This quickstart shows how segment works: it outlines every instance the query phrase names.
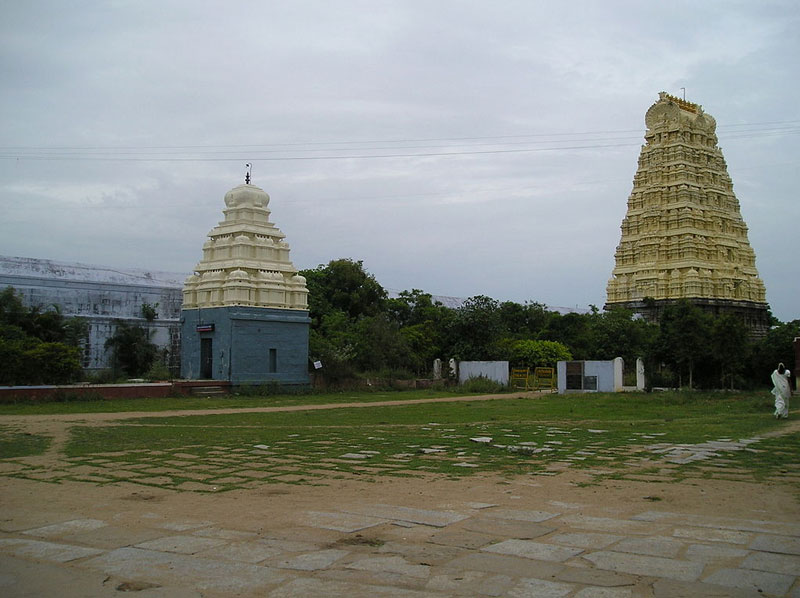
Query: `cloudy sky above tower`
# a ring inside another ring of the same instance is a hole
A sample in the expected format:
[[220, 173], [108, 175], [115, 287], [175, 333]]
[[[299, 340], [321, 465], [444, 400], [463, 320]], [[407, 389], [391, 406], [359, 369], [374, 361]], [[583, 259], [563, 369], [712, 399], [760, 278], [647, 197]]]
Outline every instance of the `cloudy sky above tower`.
[[531, 1], [371, 0], [238, 2], [234, 1], [29, 1], [0, 3], [0, 254], [189, 273], [200, 258], [205, 235], [222, 218], [224, 192], [243, 181], [246, 163], [252, 163], [253, 181], [271, 195], [272, 220], [287, 236], [294, 265], [303, 270], [342, 256], [360, 260], [387, 290], [422, 289], [433, 294], [465, 297], [484, 293], [499, 300], [534, 301], [565, 307], [602, 306], [643, 137], [645, 112], [663, 90], [702, 105], [718, 122], [717, 132], [773, 313], [783, 321], [800, 318], [800, 203], [796, 192], [800, 161], [800, 75], [800, 5], [795, 1]]

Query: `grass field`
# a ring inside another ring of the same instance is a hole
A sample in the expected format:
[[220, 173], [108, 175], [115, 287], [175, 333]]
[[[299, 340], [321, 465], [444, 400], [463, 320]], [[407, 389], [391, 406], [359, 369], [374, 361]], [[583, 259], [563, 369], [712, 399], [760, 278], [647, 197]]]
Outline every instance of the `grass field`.
[[[773, 420], [768, 392], [756, 393], [695, 393], [556, 395], [474, 402], [454, 402], [305, 411], [135, 418], [100, 426], [76, 426], [71, 429], [63, 461], [55, 470], [46, 471], [20, 457], [45, 450], [48, 438], [37, 439], [0, 427], [0, 455], [22, 467], [8, 474], [52, 481], [72, 479], [98, 483], [128, 482], [186, 490], [215, 492], [270, 483], [322, 484], [331, 479], [354, 476], [370, 481], [380, 476], [466, 476], [483, 472], [507, 475], [551, 475], [568, 467], [592, 471], [596, 479], [650, 476], [651, 481], [675, 481], [687, 477], [765, 480], [778, 479], [800, 486], [800, 434], [769, 435], [785, 428], [788, 422]], [[249, 407], [273, 405], [400, 400], [438, 396], [430, 391], [393, 393], [369, 393], [262, 398], [203, 399], [203, 406]], [[149, 401], [149, 408], [143, 408], [140, 401], [131, 401], [134, 412], [176, 408], [184, 399]], [[57, 406], [73, 413], [94, 404], [66, 403]], [[681, 463], [676, 454], [714, 454]]]

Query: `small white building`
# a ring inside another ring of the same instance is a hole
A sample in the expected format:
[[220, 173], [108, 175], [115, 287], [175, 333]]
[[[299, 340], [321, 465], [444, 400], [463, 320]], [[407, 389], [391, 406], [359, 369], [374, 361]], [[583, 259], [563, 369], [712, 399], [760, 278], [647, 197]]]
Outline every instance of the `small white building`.
[[579, 392], [621, 392], [625, 390], [644, 390], [645, 384], [643, 362], [637, 358], [636, 369], [636, 387], [624, 387], [623, 383], [624, 363], [620, 356], [612, 360], [604, 361], [558, 361], [557, 366], [558, 390], [559, 394]]

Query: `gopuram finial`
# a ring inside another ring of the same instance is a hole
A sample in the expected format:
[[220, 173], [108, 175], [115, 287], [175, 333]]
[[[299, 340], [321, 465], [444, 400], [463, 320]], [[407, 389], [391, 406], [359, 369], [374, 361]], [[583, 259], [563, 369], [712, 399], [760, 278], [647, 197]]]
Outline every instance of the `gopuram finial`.
[[247, 170], [246, 171], [245, 182], [246, 184], [250, 184], [251, 176], [251, 170], [252, 166], [251, 163], [247, 163], [246, 166]]

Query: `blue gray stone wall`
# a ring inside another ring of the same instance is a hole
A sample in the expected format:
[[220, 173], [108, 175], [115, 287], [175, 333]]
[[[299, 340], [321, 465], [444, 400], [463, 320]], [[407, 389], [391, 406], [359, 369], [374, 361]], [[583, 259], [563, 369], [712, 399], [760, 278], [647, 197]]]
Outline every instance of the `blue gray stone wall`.
[[201, 356], [202, 339], [211, 340], [211, 379], [228, 380], [235, 384], [262, 384], [275, 382], [283, 386], [308, 385], [308, 342], [310, 319], [307, 311], [244, 307], [219, 307], [182, 310], [181, 315], [181, 365], [182, 377], [188, 379], [203, 379]]

